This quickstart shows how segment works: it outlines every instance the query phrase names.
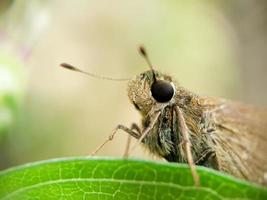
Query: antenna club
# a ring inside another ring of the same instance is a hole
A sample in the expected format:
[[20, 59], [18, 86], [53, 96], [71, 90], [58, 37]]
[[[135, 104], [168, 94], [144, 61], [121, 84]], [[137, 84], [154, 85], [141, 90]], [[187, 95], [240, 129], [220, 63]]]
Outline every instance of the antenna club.
[[61, 63], [60, 66], [68, 69], [74, 69], [74, 66], [70, 65], [72, 64], [65, 63]]
[[141, 45], [139, 48], [139, 52], [145, 57], [147, 57], [147, 54], [145, 49], [144, 46]]
[[65, 63], [61, 63], [60, 66], [67, 69], [76, 71], [77, 69], [73, 66], [71, 64]]

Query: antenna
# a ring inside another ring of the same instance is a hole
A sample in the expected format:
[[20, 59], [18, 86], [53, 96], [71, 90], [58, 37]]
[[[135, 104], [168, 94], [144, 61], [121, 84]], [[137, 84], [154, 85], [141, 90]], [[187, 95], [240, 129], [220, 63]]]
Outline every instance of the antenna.
[[128, 81], [131, 79], [127, 78], [114, 78], [110, 77], [102, 76], [95, 74], [84, 71], [70, 64], [66, 63], [61, 63], [60, 66], [67, 69], [74, 71], [79, 72], [88, 76], [95, 78], [107, 80], [118, 81]]
[[145, 59], [153, 74], [153, 77], [155, 83], [156, 81], [156, 77], [153, 67], [146, 51], [144, 47], [142, 45], [139, 47], [139, 51], [140, 53]]

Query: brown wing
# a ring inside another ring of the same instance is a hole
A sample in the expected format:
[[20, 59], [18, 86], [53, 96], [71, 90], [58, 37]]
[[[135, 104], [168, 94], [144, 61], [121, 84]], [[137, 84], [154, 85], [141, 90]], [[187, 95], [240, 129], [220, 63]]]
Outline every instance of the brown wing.
[[212, 106], [210, 108], [212, 112], [212, 117], [215, 123], [216, 131], [211, 136], [214, 143], [216, 153], [219, 165], [219, 169], [235, 176], [241, 178], [254, 182], [267, 185], [266, 175], [267, 177], [267, 110], [265, 109], [257, 108], [243, 104], [220, 99], [212, 99]]

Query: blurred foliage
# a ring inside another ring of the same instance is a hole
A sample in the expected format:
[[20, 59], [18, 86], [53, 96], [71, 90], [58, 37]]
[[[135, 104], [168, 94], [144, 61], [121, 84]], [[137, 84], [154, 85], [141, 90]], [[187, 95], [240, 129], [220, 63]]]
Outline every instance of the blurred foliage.
[[14, 0], [2, 0], [0, 4], [0, 18], [2, 14], [3, 15], [4, 14], [7, 9], [8, 11], [8, 9], [12, 4], [13, 2], [14, 4]]
[[[60, 62], [69, 62], [93, 73], [114, 77], [130, 77], [148, 69], [144, 61], [137, 53], [137, 46], [142, 43], [147, 47], [152, 61], [156, 69], [171, 74], [183, 86], [198, 94], [222, 97], [259, 105], [266, 102], [265, 86], [266, 70], [264, 58], [265, 51], [264, 34], [259, 38], [259, 34], [266, 26], [260, 24], [264, 19], [264, 12], [257, 12], [261, 4], [245, 1], [208, 1], [204, 0], [170, 1], [138, 0], [134, 1], [116, 0], [111, 3], [107, 0], [94, 1], [82, 0], [75, 1], [55, 0], [22, 0], [12, 1], [4, 0], [5, 4], [0, 4], [0, 49], [4, 72], [0, 76], [0, 80], [5, 79], [5, 75], [14, 76], [12, 92], [2, 92], [0, 105], [9, 111], [3, 111], [6, 122], [0, 124], [6, 131], [13, 125], [12, 130], [1, 144], [0, 168], [4, 168], [22, 163], [55, 157], [88, 154], [105, 139], [117, 124], [129, 124], [140, 121], [140, 117], [128, 100], [126, 87], [128, 83], [110, 82], [102, 80], [89, 79], [58, 67]], [[122, 155], [126, 134], [119, 134], [112, 143], [107, 145], [100, 154], [107, 155]], [[144, 158], [152, 158], [140, 148], [132, 154]], [[23, 92], [26, 92], [14, 124], [14, 117]], [[252, 73], [254, 77], [252, 81], [248, 78]], [[254, 62], [249, 62], [254, 54]], [[26, 87], [23, 80], [26, 74]], [[6, 82], [0, 88], [5, 87]]]
[[15, 119], [18, 115], [19, 107], [22, 103], [22, 97], [25, 92], [25, 84], [27, 71], [25, 67], [25, 63], [30, 55], [32, 47], [40, 35], [41, 29], [44, 25], [45, 21], [45, 16], [41, 9], [43, 4], [39, 1], [27, 1], [23, 0], [19, 1], [9, 0], [3, 0], [0, 4], [0, 135], [9, 131], [14, 124], [19, 120]]
[[[239, 98], [239, 73], [238, 62], [233, 54], [232, 43], [233, 37], [224, 27], [228, 24], [223, 21], [218, 23], [221, 17], [213, 5], [204, 1], [176, 1], [165, 2], [157, 1], [129, 1], [117, 0], [110, 7], [110, 2], [105, 0], [98, 2], [81, 0], [68, 2], [59, 1], [48, 1], [44, 6], [41, 2], [36, 8], [32, 3], [22, 6], [18, 3], [11, 10], [15, 12], [20, 9], [26, 9], [26, 17], [20, 19], [29, 19], [16, 26], [22, 33], [22, 38], [32, 38], [35, 29], [29, 28], [29, 24], [42, 24], [43, 20], [48, 18], [52, 19], [33, 47], [25, 69], [29, 74], [26, 99], [20, 113], [19, 120], [7, 143], [7, 156], [11, 160], [1, 163], [2, 166], [12, 165], [29, 161], [71, 155], [87, 154], [106, 138], [112, 129], [119, 123], [127, 125], [139, 121], [138, 115], [128, 100], [127, 95], [126, 82], [108, 82], [103, 80], [89, 79], [58, 67], [60, 62], [69, 62], [93, 73], [115, 77], [131, 77], [147, 69], [146, 64], [137, 51], [137, 46], [143, 42], [149, 52], [152, 62], [157, 70], [168, 73], [174, 77], [185, 87], [197, 93]], [[121, 134], [111, 145], [107, 145], [101, 153], [105, 155], [121, 155], [126, 134]], [[139, 149], [135, 155], [144, 156], [143, 150]], [[21, 41], [19, 34], [14, 34], [15, 41]], [[8, 26], [11, 32], [13, 26]], [[228, 73], [224, 76], [216, 75]], [[38, 18], [39, 14], [44, 17]]]
[[0, 52], [0, 139], [1, 135], [9, 131], [15, 121], [15, 117], [17, 114], [19, 104], [21, 104], [24, 88], [25, 75], [22, 69], [22, 63], [14, 56], [9, 55], [1, 51]]
[[229, 200], [233, 199], [246, 200], [263, 200], [267, 199], [267, 189], [234, 178], [210, 169], [202, 167], [198, 167], [198, 172], [201, 178], [201, 187], [195, 187], [190, 170], [185, 164], [177, 164], [150, 162], [138, 160], [105, 159], [101, 158], [69, 158], [67, 159], [49, 160], [25, 165], [0, 172], [0, 184], [5, 186], [0, 188], [0, 199], [6, 200], [47, 199], [53, 200], [62, 199], [66, 200], [71, 199], [103, 199], [130, 200], [141, 199], [146, 200], [165, 199], [172, 200], [176, 199], [183, 200]]

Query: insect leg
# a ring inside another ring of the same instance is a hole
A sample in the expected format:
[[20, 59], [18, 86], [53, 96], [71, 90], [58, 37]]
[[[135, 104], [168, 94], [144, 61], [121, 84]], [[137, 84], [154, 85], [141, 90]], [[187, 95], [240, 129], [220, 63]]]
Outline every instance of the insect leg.
[[113, 140], [114, 137], [118, 130], [122, 130], [128, 133], [132, 136], [136, 138], [137, 139], [141, 138], [140, 137], [140, 134], [139, 134], [123, 125], [118, 125], [113, 131], [109, 137], [93, 152], [89, 155], [91, 156], [95, 155], [102, 147], [110, 141]]
[[128, 158], [129, 154], [130, 145], [131, 141], [131, 135], [128, 135], [127, 137], [127, 141], [123, 156], [123, 158]]
[[138, 140], [134, 145], [131, 150], [132, 151], [139, 145], [148, 133], [149, 133], [156, 123], [161, 113], [159, 112], [158, 111], [154, 117], [152, 117], [152, 119], [149, 125], [142, 131], [141, 136], [140, 138], [137, 138]]
[[137, 124], [135, 123], [134, 122], [131, 126], [131, 130], [136, 130], [136, 131], [139, 135], [140, 137], [141, 135], [141, 130]]
[[[124, 158], [128, 158], [129, 154], [130, 144], [131, 140], [131, 136], [129, 133], [127, 140], [127, 142], [125, 150], [123, 156]], [[131, 126], [131, 130], [134, 131], [134, 130], [140, 135], [138, 136], [140, 139], [141, 135], [141, 130], [136, 123], [133, 123]]]
[[194, 180], [195, 185], [198, 186], [199, 184], [199, 176], [197, 173], [195, 164], [193, 160], [191, 149], [191, 143], [189, 137], [188, 129], [184, 118], [182, 112], [178, 106], [175, 106], [175, 110], [178, 117], [179, 123], [179, 127], [183, 138], [183, 142], [182, 144], [185, 150], [186, 155], [188, 164], [191, 170], [192, 175]]
[[218, 165], [216, 161], [216, 155], [215, 151], [214, 151], [211, 149], [207, 149], [205, 150], [201, 153], [200, 157], [196, 159], [195, 164], [198, 165], [204, 166], [216, 169], [218, 169]]

